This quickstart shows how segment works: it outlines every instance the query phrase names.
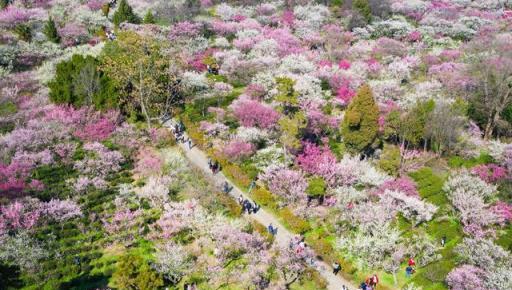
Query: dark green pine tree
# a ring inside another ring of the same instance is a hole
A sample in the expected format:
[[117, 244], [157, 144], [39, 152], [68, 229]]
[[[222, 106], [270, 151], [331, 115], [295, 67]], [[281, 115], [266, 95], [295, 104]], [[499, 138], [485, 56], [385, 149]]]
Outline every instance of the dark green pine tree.
[[156, 22], [156, 20], [152, 12], [150, 11], [152, 10], [148, 10], [145, 16], [144, 15], [143, 23], [146, 24], [155, 24]]
[[0, 9], [4, 9], [5, 8], [10, 4], [11, 0], [0, 0]]
[[117, 26], [124, 22], [139, 24], [141, 21], [139, 17], [135, 13], [132, 8], [128, 3], [127, 0], [121, 0], [119, 3], [118, 9], [116, 11], [113, 16], [113, 23]]
[[354, 0], [352, 3], [352, 9], [360, 13], [366, 20], [368, 23], [371, 19], [372, 15], [372, 13], [368, 0]]
[[52, 18], [53, 17], [49, 17], [44, 27], [43, 32], [49, 41], [53, 42], [54, 43], [59, 43], [60, 41], [60, 36], [58, 35], [57, 28], [55, 22]]

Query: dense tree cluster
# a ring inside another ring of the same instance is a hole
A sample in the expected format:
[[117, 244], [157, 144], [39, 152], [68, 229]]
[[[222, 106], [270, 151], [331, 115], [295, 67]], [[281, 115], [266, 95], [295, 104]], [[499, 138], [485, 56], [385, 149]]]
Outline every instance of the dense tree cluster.
[[[316, 264], [316, 255], [330, 263], [341, 263], [348, 279], [379, 272], [379, 289], [512, 289], [512, 204], [509, 192], [512, 187], [512, 5], [506, 1], [386, 0], [287, 1], [45, 0], [0, 0], [0, 255], [0, 287], [40, 289], [110, 288], [125, 289], [203, 288], [278, 289], [326, 289]], [[188, 164], [187, 158], [203, 157], [202, 150], [218, 178], [228, 177], [268, 214], [280, 221], [278, 227], [305, 236], [291, 240], [288, 248], [278, 244], [280, 232], [251, 220], [246, 202], [232, 200], [227, 189], [219, 187]]]

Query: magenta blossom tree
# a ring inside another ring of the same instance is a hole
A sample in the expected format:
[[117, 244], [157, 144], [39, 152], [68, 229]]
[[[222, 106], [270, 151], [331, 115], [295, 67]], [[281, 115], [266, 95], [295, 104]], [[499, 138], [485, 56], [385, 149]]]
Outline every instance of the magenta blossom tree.
[[495, 183], [500, 181], [506, 178], [507, 176], [507, 169], [503, 167], [499, 166], [495, 164], [484, 164], [482, 165], [478, 165], [474, 167], [471, 169], [471, 173], [478, 176], [479, 177], [483, 180], [489, 183]]
[[323, 172], [322, 167], [326, 165], [334, 165], [336, 162], [336, 158], [327, 146], [321, 147], [309, 142], [305, 142], [304, 147], [302, 153], [297, 156], [297, 164], [306, 172], [311, 174], [315, 174], [322, 175]]
[[30, 229], [36, 225], [40, 217], [41, 213], [37, 206], [32, 206], [28, 204], [16, 201], [8, 205], [0, 207], [0, 235], [8, 231], [16, 231], [26, 229]]

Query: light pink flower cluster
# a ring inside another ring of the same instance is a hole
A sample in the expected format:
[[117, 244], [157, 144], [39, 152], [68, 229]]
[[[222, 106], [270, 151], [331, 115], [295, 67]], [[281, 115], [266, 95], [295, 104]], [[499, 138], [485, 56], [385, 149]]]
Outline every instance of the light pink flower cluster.
[[248, 157], [254, 153], [255, 151], [254, 144], [243, 141], [234, 139], [230, 141], [224, 146], [223, 150], [223, 154], [230, 159], [235, 160]]

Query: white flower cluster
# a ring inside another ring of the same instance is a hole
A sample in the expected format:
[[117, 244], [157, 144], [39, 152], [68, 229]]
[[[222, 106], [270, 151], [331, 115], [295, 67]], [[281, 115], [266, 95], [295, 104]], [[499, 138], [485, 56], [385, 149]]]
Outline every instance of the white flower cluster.
[[298, 20], [302, 21], [308, 26], [313, 29], [318, 30], [326, 22], [330, 15], [330, 12], [327, 6], [321, 5], [308, 5], [304, 6], [296, 6], [294, 9], [294, 14]]
[[436, 206], [421, 200], [416, 197], [412, 196], [408, 196], [404, 193], [400, 191], [394, 191], [386, 190], [381, 198], [381, 202], [387, 203], [392, 207], [397, 207], [397, 210], [407, 219], [413, 221], [415, 225], [416, 225], [422, 222], [430, 221], [437, 210]]
[[208, 88], [209, 87], [208, 80], [205, 74], [191, 71], [186, 71], [188, 72], [183, 73], [182, 80], [184, 86], [193, 91], [200, 91]]
[[245, 127], [241, 126], [237, 128], [236, 135], [235, 139], [241, 140], [247, 142], [254, 143], [258, 143], [266, 140], [269, 138], [269, 134], [267, 131], [254, 127]]
[[231, 44], [230, 44], [229, 40], [224, 37], [218, 37], [214, 39], [213, 46], [219, 48], [226, 48], [230, 47]]
[[372, 37], [377, 38], [385, 36], [386, 37], [397, 39], [402, 39], [414, 30], [414, 27], [402, 16], [395, 16], [393, 18], [375, 22], [371, 25], [367, 27], [368, 31]]
[[215, 14], [223, 20], [225, 21], [230, 20], [236, 15], [239, 14], [239, 10], [236, 8], [229, 5], [225, 3], [222, 3], [218, 5], [215, 10]]
[[484, 199], [487, 199], [495, 195], [497, 191], [497, 186], [489, 184], [477, 177], [469, 174], [468, 172], [461, 172], [450, 177], [443, 187], [443, 190], [448, 193], [448, 197], [452, 197], [454, 192], [460, 190], [470, 193], [471, 195], [480, 197]]
[[277, 58], [278, 56], [278, 44], [275, 40], [271, 39], [266, 39], [257, 43], [256, 43], [248, 55], [250, 59], [251, 58], [258, 58], [268, 56]]
[[293, 74], [306, 74], [315, 71], [315, 65], [307, 59], [305, 55], [301, 54], [292, 54], [287, 56], [283, 59], [280, 67], [279, 68], [279, 72], [282, 74], [292, 73]]
[[384, 183], [392, 178], [386, 174], [378, 170], [367, 161], [365, 160], [361, 160], [357, 157], [351, 157], [350, 155], [346, 154], [339, 163], [345, 167], [354, 169], [353, 174], [356, 176], [358, 184], [372, 186], [377, 187]]
[[403, 94], [403, 90], [400, 85], [400, 82], [396, 79], [385, 79], [383, 80], [372, 80], [368, 82], [376, 99], [379, 103], [383, 103], [389, 100], [396, 100], [400, 99], [401, 95]]
[[308, 74], [303, 75], [286, 75], [295, 81], [294, 89], [299, 95], [299, 99], [304, 100], [308, 100], [321, 102], [323, 97], [321, 86], [321, 81], [317, 78]]
[[252, 161], [256, 168], [261, 171], [265, 170], [268, 166], [275, 165], [281, 165], [284, 167], [288, 167], [292, 162], [291, 157], [287, 154], [283, 148], [273, 145], [257, 151], [255, 155], [252, 157]]

